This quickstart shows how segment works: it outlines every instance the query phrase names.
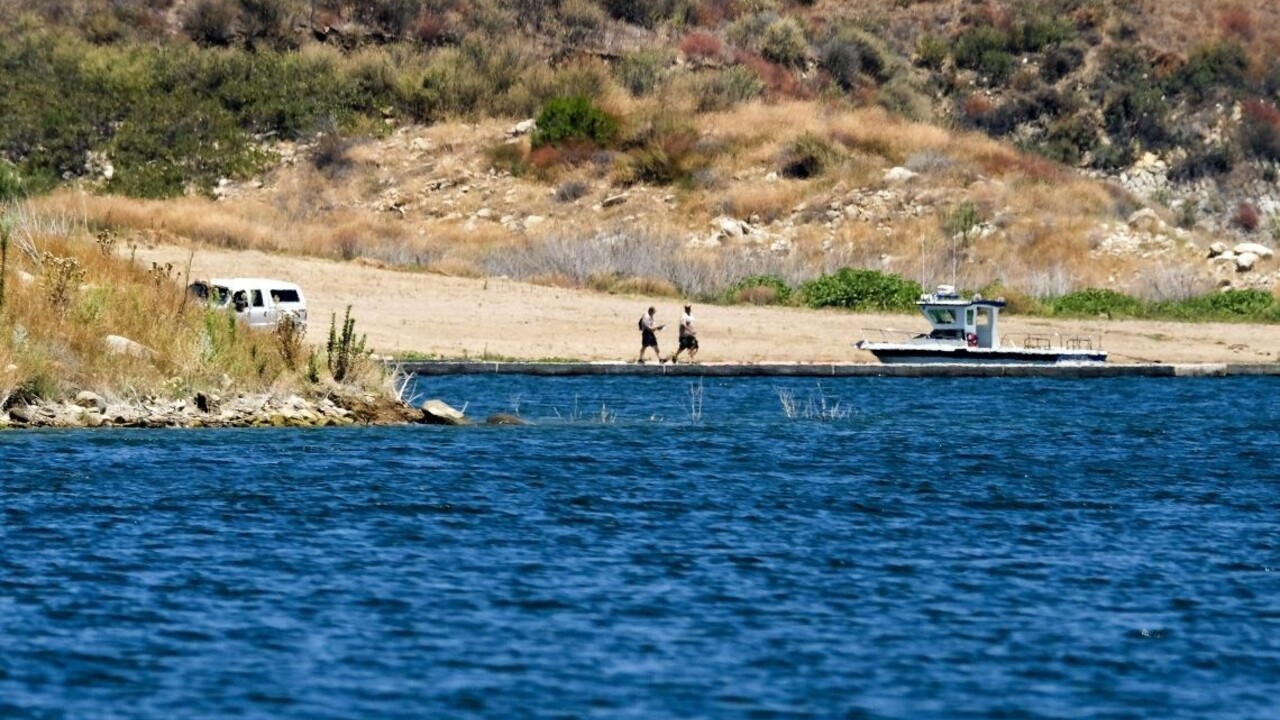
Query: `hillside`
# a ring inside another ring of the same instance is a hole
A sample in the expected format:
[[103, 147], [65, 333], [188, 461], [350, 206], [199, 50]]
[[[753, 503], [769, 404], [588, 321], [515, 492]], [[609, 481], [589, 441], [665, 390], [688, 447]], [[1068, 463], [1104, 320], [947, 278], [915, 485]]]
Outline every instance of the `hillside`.
[[[319, 240], [274, 240], [308, 252], [483, 273], [494, 269], [476, 250], [540, 236], [595, 237], [625, 218], [628, 231], [710, 247], [741, 229], [770, 248], [762, 270], [798, 280], [849, 263], [977, 287], [996, 281], [1039, 296], [1097, 284], [1152, 298], [1200, 293], [1216, 285], [1271, 288], [1276, 276], [1267, 261], [1239, 274], [1230, 254], [1213, 268], [1193, 257], [1214, 240], [1274, 242], [1280, 203], [1274, 184], [1280, 151], [1280, 68], [1270, 55], [1280, 4], [1116, 2], [1104, 0], [854, 2], [529, 0], [513, 3], [402, 0], [358, 3], [276, 0], [48, 4], [5, 0], [4, 89], [15, 100], [0, 111], [0, 194], [43, 192], [70, 181], [93, 190], [144, 197], [199, 195], [282, 207], [285, 218], [232, 208], [228, 215], [273, 237], [314, 221], [327, 230]], [[583, 96], [617, 124], [609, 137], [533, 135], [508, 146], [502, 131], [566, 96]], [[629, 201], [616, 212], [584, 214], [575, 209], [626, 193]], [[351, 213], [389, 208], [406, 220], [404, 229]], [[892, 187], [885, 174], [899, 165], [922, 177]], [[677, 292], [712, 290], [666, 275]], [[958, 257], [969, 268], [963, 273], [939, 272]], [[1002, 141], [979, 149], [971, 131]], [[602, 269], [629, 276], [643, 269], [624, 266]], [[226, 244], [257, 244], [252, 232]], [[1130, 217], [1147, 204], [1158, 217]], [[1064, 181], [1076, 189], [1046, 193]]]

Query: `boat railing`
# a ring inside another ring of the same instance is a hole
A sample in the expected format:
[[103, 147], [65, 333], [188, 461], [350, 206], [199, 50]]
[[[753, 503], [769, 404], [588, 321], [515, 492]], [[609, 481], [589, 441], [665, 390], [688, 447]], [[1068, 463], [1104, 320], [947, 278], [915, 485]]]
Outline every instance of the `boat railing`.
[[1101, 339], [1090, 335], [1063, 335], [1059, 333], [1043, 334], [1030, 333], [1026, 334], [1013, 334], [1002, 336], [1001, 345], [1005, 347], [1028, 349], [1039, 349], [1046, 350], [1054, 348], [1063, 348], [1073, 350], [1093, 350], [1102, 348]]

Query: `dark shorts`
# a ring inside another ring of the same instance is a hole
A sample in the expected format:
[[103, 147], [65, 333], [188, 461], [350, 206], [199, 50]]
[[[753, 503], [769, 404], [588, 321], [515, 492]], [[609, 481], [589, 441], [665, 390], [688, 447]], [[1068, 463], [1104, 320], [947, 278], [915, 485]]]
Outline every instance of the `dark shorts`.
[[642, 348], [649, 347], [657, 348], [658, 344], [655, 332], [651, 330], [642, 330]]
[[698, 342], [696, 336], [686, 335], [679, 338], [679, 350], [698, 350]]

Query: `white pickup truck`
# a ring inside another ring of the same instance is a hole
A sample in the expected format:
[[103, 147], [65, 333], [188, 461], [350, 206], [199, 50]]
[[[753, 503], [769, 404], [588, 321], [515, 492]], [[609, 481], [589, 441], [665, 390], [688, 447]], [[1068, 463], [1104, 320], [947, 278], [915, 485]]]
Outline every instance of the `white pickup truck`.
[[303, 329], [307, 322], [307, 306], [302, 290], [297, 284], [268, 278], [215, 278], [207, 281], [197, 281], [188, 286], [188, 292], [212, 307], [232, 307], [247, 323], [251, 328], [274, 330], [284, 316], [292, 316]]

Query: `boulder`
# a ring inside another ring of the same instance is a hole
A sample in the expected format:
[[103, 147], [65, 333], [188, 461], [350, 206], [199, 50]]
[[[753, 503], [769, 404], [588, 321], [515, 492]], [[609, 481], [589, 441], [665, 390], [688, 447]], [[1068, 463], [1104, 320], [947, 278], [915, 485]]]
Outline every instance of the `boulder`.
[[1155, 211], [1150, 208], [1143, 208], [1134, 212], [1128, 217], [1127, 222], [1130, 227], [1135, 230], [1145, 232], [1154, 232], [1163, 228], [1164, 224]]
[[1259, 258], [1268, 258], [1272, 257], [1274, 253], [1272, 249], [1259, 243], [1248, 242], [1239, 244], [1234, 247], [1234, 251], [1238, 257], [1247, 254], [1251, 254], [1255, 255]]
[[1211, 244], [1208, 249], [1208, 258], [1215, 258], [1222, 255], [1227, 251], [1227, 247], [1225, 243], [1219, 241]]
[[485, 424], [492, 425], [528, 425], [528, 422], [516, 415], [507, 413], [497, 413], [490, 416], [486, 419]]
[[1245, 252], [1237, 255], [1235, 259], [1236, 269], [1239, 272], [1246, 272], [1252, 270], [1259, 258], [1257, 254], [1249, 252]]
[[99, 413], [104, 412], [107, 406], [106, 401], [100, 396], [95, 393], [88, 391], [81, 391], [76, 396], [74, 401], [76, 405], [82, 408], [92, 409]]
[[16, 405], [8, 409], [9, 417], [13, 422], [23, 424], [30, 424], [37, 416], [36, 409], [28, 405]]
[[713, 221], [713, 225], [721, 232], [730, 237], [742, 237], [745, 233], [743, 224], [739, 221], [730, 217], [726, 217], [722, 216]]
[[521, 136], [529, 133], [536, 129], [536, 121], [531, 118], [519, 122], [507, 130], [507, 134], [512, 137]]
[[606, 208], [610, 208], [625, 203], [628, 199], [628, 195], [624, 193], [617, 195], [611, 196], [604, 199], [601, 204], [601, 207]]
[[155, 352], [141, 344], [127, 338], [116, 335], [107, 335], [104, 339], [106, 347], [108, 353], [116, 355], [128, 355], [136, 357], [151, 357]]
[[470, 420], [466, 418], [462, 412], [453, 408], [439, 399], [425, 401], [421, 407], [423, 415], [422, 422], [426, 424], [447, 425], [459, 426], [471, 424]]
[[918, 176], [918, 173], [904, 167], [899, 166], [892, 168], [885, 173], [884, 180], [889, 183], [899, 184], [911, 181]]

